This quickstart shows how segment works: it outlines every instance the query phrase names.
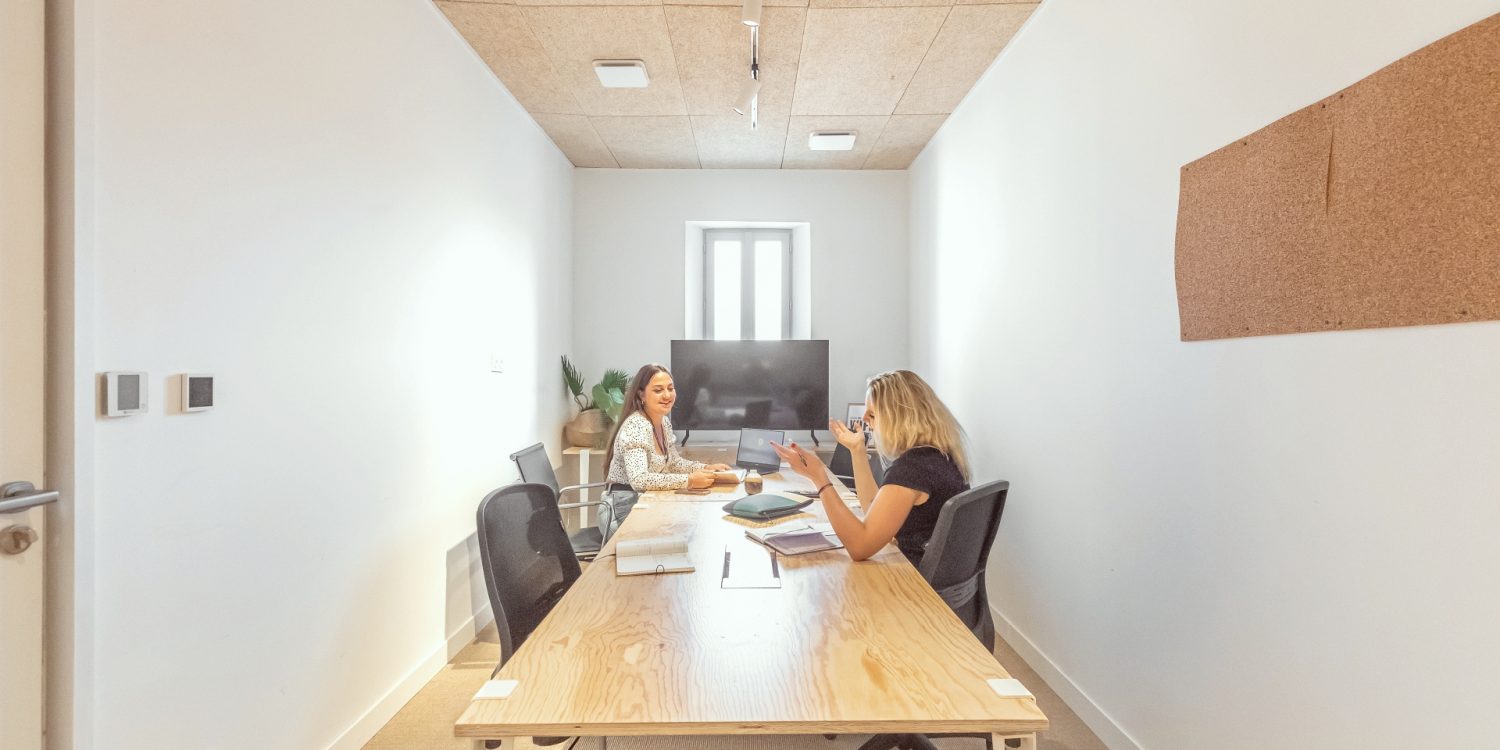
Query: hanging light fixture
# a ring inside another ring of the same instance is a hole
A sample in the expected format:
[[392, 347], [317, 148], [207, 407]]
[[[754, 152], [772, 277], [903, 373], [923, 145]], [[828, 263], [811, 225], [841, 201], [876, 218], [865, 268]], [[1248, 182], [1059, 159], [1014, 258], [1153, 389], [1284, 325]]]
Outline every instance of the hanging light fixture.
[[734, 111], [741, 115], [749, 115], [752, 131], [758, 127], [758, 93], [760, 88], [758, 60], [758, 35], [760, 23], [762, 0], [744, 0], [742, 8], [742, 23], [750, 28], [751, 52], [750, 79], [743, 84], [735, 101]]

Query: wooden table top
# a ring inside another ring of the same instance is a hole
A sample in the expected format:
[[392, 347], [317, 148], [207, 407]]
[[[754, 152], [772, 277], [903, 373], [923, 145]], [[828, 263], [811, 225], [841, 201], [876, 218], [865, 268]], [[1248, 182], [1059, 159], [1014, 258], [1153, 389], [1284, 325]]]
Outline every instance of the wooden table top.
[[[455, 725], [456, 736], [490, 738], [521, 736], [951, 732], [1025, 733], [1046, 730], [1047, 720], [1031, 697], [1000, 697], [986, 680], [1010, 677], [892, 544], [866, 562], [853, 563], [843, 549], [779, 558], [780, 589], [721, 589], [726, 545], [739, 562], [770, 554], [743, 536], [755, 523], [727, 517], [719, 508], [740, 490], [730, 486], [705, 497], [646, 492], [617, 535], [495, 678], [519, 681], [509, 698], [474, 700]], [[667, 534], [689, 535], [693, 573], [616, 577], [611, 556], [615, 542]], [[823, 520], [821, 504], [814, 503], [798, 520]]]

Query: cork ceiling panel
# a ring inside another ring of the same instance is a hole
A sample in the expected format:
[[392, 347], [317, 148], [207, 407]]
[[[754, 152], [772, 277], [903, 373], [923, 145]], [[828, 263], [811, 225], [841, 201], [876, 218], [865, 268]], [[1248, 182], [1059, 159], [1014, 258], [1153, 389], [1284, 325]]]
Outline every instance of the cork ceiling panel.
[[775, 169], [781, 166], [787, 136], [788, 118], [760, 118], [757, 129], [749, 129], [741, 116], [731, 114], [721, 115], [691, 116], [692, 125], [701, 165], [704, 169], [739, 168], [754, 168]]
[[[901, 169], [907, 167], [1039, 4], [996, 0], [763, 0], [759, 54], [761, 90], [756, 130], [731, 107], [750, 71], [750, 31], [740, 22], [741, 0], [435, 0], [437, 6], [576, 167], [635, 168], [756, 168]], [[645, 89], [604, 89], [593, 71], [594, 60], [642, 60], [651, 80]], [[857, 130], [856, 148], [848, 152], [811, 152], [807, 147], [808, 133], [815, 130]]]
[[895, 110], [896, 114], [950, 114], [997, 56], [1000, 51], [1035, 9], [1036, 5], [966, 5], [953, 8], [916, 72]]
[[794, 115], [887, 115], [891, 114], [951, 8], [943, 7], [809, 9], [806, 32], [793, 105]]
[[[672, 6], [665, 8], [674, 54], [678, 59], [696, 61], [692, 66], [681, 66], [681, 82], [689, 115], [733, 115], [732, 107], [743, 83], [748, 78], [749, 34], [740, 21], [740, 9], [735, 7]], [[790, 114], [792, 95], [804, 30], [805, 8], [772, 7], [763, 9], [760, 36], [759, 58], [761, 86], [759, 104], [759, 116], [785, 118]]]
[[690, 120], [686, 115], [641, 117], [619, 116], [597, 117], [590, 118], [595, 128], [622, 168], [635, 169], [694, 169], [700, 166]]
[[[839, 169], [861, 169], [889, 118], [884, 116], [834, 116], [800, 117], [795, 116], [790, 119], [782, 164], [782, 168]], [[809, 147], [809, 137], [812, 132], [828, 130], [853, 131], [857, 134], [854, 148], [849, 151], [812, 151]]]
[[589, 118], [582, 115], [539, 114], [533, 115], [539, 124], [557, 146], [575, 166], [584, 167], [613, 168], [619, 165], [610, 151], [598, 134]]
[[581, 114], [581, 110], [569, 86], [565, 85], [542, 47], [527, 26], [520, 9], [513, 5], [464, 2], [437, 2], [438, 7], [521, 104], [533, 114], [548, 113]]
[[[528, 6], [523, 9], [526, 20], [565, 82], [570, 85], [585, 114], [593, 116], [622, 115], [685, 115], [686, 111], [663, 8], [656, 6]], [[638, 89], [606, 89], [600, 83], [593, 69], [592, 61], [601, 59], [638, 59], [645, 63], [651, 85]]]
[[862, 168], [867, 169], [906, 169], [917, 156], [947, 118], [947, 114], [932, 115], [894, 115], [890, 117]]

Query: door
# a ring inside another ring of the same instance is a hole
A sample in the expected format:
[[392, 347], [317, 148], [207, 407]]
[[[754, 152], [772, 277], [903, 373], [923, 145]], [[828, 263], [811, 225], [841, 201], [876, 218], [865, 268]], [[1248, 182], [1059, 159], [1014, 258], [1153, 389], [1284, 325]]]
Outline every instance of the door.
[[44, 522], [46, 493], [28, 492], [20, 482], [43, 482], [44, 331], [44, 31], [43, 0], [3, 0], [0, 4], [0, 162], [0, 488], [0, 520], [0, 745], [9, 750], [40, 750], [43, 745], [43, 712]]

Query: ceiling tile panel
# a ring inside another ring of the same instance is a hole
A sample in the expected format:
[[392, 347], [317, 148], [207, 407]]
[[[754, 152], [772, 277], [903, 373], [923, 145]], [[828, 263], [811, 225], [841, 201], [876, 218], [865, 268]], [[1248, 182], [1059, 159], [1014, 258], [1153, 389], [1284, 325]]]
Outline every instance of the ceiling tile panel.
[[948, 6], [954, 5], [953, 0], [809, 0], [809, 8], [867, 8], [900, 7]]
[[611, 168], [620, 166], [595, 130], [587, 117], [580, 115], [559, 115], [537, 114], [533, 117], [574, 166]]
[[691, 118], [701, 167], [707, 169], [738, 168], [776, 169], [780, 167], [786, 142], [788, 122], [787, 118], [760, 118], [757, 129], [752, 131], [744, 117], [732, 115], [695, 116]]
[[[528, 24], [565, 83], [570, 86], [584, 113], [591, 115], [685, 115], [686, 111], [662, 7], [658, 6], [530, 6], [522, 8]], [[650, 80], [649, 87], [636, 89], [605, 89], [599, 84], [591, 63], [599, 59], [638, 59], [644, 61]]]
[[1036, 5], [970, 5], [954, 7], [895, 110], [896, 114], [934, 114], [951, 113], [997, 56], [1000, 51], [1035, 9]]
[[[783, 168], [840, 169], [860, 169], [878, 140], [888, 118], [883, 116], [834, 116], [800, 117], [795, 116], [790, 119], [782, 164]], [[822, 130], [851, 130], [856, 132], [855, 147], [849, 151], [811, 151], [808, 146], [808, 139], [811, 132]]]
[[[688, 113], [698, 115], [734, 115], [732, 107], [742, 85], [749, 76], [750, 54], [750, 28], [741, 24], [739, 7], [668, 6], [665, 11]], [[804, 8], [763, 8], [760, 38], [760, 76], [761, 84], [759, 111], [761, 118], [786, 118], [790, 113], [793, 87], [796, 81], [798, 57], [803, 38]]]
[[524, 6], [592, 6], [643, 5], [661, 5], [663, 0], [513, 0], [516, 4]]
[[864, 165], [864, 169], [907, 169], [947, 118], [946, 114], [934, 115], [894, 115], [889, 118], [878, 140], [874, 144]]
[[[742, 7], [742, 0], [661, 0], [664, 5], [711, 6], [732, 6], [738, 8]], [[763, 7], [807, 7], [809, 0], [763, 0]]]
[[578, 114], [581, 110], [570, 89], [557, 74], [543, 48], [527, 27], [520, 9], [513, 5], [439, 1], [437, 5], [506, 87], [527, 110], [533, 113], [553, 113]]
[[808, 8], [806, 29], [792, 111], [797, 115], [891, 115], [950, 9], [946, 7], [900, 7], [896, 8]]
[[591, 122], [622, 168], [668, 168], [691, 169], [700, 167], [693, 134], [688, 116], [647, 116], [643, 117], [591, 117]]

